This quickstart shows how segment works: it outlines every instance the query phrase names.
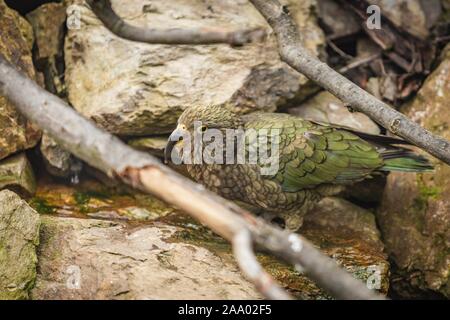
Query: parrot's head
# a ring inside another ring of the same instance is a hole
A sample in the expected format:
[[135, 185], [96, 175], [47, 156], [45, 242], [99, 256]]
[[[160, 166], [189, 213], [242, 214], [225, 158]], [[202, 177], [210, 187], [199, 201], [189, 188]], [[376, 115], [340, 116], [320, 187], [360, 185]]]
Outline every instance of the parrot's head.
[[231, 111], [224, 106], [216, 105], [206, 105], [204, 106], [193, 106], [186, 109], [178, 119], [177, 126], [170, 136], [165, 149], [165, 162], [167, 163], [174, 147], [183, 144], [183, 140], [187, 137], [194, 137], [195, 134], [203, 134], [209, 129], [217, 129], [225, 132], [226, 129], [237, 129], [242, 127], [242, 121], [239, 115]]

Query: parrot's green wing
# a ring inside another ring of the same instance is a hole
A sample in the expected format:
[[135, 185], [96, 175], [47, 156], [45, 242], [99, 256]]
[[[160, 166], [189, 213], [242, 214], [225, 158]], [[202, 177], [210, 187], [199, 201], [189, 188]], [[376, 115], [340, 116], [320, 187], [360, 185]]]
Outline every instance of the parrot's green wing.
[[362, 180], [367, 177], [374, 171], [383, 166], [383, 159], [374, 146], [350, 132], [332, 127], [318, 124], [288, 115], [258, 114], [249, 118], [245, 127], [259, 129], [278, 129], [280, 133], [279, 152], [279, 171], [272, 178], [280, 183], [285, 191], [294, 192], [307, 188], [313, 188], [323, 184], [347, 184]]

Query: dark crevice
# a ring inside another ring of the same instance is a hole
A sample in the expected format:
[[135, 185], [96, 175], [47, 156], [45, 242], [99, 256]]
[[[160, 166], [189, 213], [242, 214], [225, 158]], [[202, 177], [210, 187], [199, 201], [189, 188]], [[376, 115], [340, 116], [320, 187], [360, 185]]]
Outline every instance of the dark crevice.
[[40, 6], [46, 3], [56, 2], [57, 3], [61, 2], [62, 1], [54, 0], [23, 0], [19, 1], [15, 0], [5, 0], [5, 3], [11, 8], [17, 11], [22, 15], [25, 15], [34, 10]]

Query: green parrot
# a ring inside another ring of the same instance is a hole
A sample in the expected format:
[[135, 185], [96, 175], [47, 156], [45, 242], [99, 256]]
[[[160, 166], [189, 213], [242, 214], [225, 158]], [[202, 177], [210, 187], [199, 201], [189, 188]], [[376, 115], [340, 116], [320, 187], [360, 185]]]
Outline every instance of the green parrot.
[[[246, 207], [273, 217], [283, 218], [286, 227], [291, 230], [296, 230], [301, 226], [303, 217], [322, 197], [339, 194], [346, 186], [370, 177], [377, 172], [388, 171], [425, 172], [434, 169], [428, 160], [408, 149], [397, 146], [408, 143], [400, 139], [378, 135], [372, 135], [333, 125], [318, 123], [290, 115], [278, 113], [254, 113], [247, 115], [239, 115], [222, 106], [194, 106], [185, 110], [179, 118], [177, 127], [171, 134], [165, 150], [166, 163], [174, 153], [180, 157], [183, 148], [188, 148], [190, 153], [195, 153], [193, 143], [186, 144], [186, 137], [200, 136], [212, 129], [222, 134], [222, 138], [216, 138], [215, 142], [222, 146], [231, 143], [234, 147], [234, 161], [237, 157], [237, 143], [235, 138], [227, 135], [227, 130], [261, 131], [268, 132], [266, 150], [276, 145], [277, 171], [262, 175], [262, 168], [268, 163], [235, 161], [217, 163], [192, 161], [184, 164], [188, 173], [193, 179], [212, 191], [226, 198], [245, 205]], [[249, 155], [255, 140], [246, 139], [242, 145], [245, 157]], [[273, 141], [269, 139], [274, 131], [279, 138]]]

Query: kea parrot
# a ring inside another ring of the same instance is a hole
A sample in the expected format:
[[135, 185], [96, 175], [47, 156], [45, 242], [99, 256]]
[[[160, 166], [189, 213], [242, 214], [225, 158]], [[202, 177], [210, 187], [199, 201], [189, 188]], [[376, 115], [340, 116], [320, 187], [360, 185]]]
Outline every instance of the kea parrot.
[[[246, 115], [237, 114], [224, 106], [214, 105], [188, 107], [179, 118], [176, 129], [171, 133], [165, 151], [165, 161], [169, 162], [174, 151], [178, 155], [185, 144], [184, 137], [203, 133], [210, 129], [216, 129], [223, 133], [223, 140], [227, 139], [226, 130], [232, 129], [276, 131], [279, 137], [276, 142], [277, 146], [278, 167], [276, 172], [262, 175], [260, 163], [185, 163], [186, 171], [194, 180], [214, 192], [230, 200], [235, 201], [249, 209], [267, 216], [284, 220], [285, 227], [291, 230], [296, 230], [301, 226], [304, 216], [323, 197], [339, 194], [347, 186], [384, 171], [425, 172], [430, 171], [434, 168], [426, 158], [400, 145], [409, 144], [402, 139], [379, 135], [373, 135], [356, 131], [352, 129], [331, 124], [320, 123], [287, 114], [277, 113], [254, 113]], [[246, 139], [244, 146], [247, 155], [251, 147]], [[194, 122], [202, 124], [195, 130]], [[191, 142], [190, 147], [192, 153], [194, 148]], [[226, 144], [231, 141], [221, 141]]]

